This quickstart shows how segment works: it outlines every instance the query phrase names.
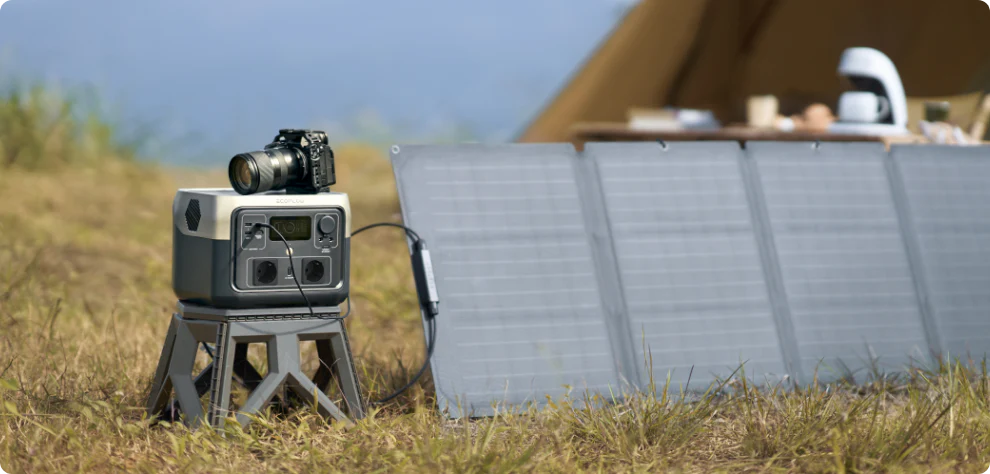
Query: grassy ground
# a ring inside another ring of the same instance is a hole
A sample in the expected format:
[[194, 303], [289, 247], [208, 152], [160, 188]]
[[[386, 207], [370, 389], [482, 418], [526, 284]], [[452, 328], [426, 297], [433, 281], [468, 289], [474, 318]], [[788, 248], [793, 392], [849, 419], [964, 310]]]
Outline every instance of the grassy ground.
[[[857, 388], [817, 388], [801, 392], [758, 389], [738, 379], [720, 393], [687, 404], [659, 385], [622, 403], [585, 410], [565, 401], [540, 411], [468, 422], [447, 422], [436, 414], [429, 377], [394, 403], [351, 426], [327, 423], [308, 413], [264, 417], [244, 431], [233, 427], [222, 437], [207, 430], [190, 432], [180, 425], [150, 425], [142, 409], [174, 303], [170, 279], [171, 200], [178, 186], [226, 185], [225, 174], [163, 169], [135, 162], [113, 146], [112, 135], [94, 141], [99, 122], [87, 126], [23, 97], [0, 105], [0, 400], [0, 465], [8, 472], [124, 471], [133, 472], [281, 471], [292, 472], [523, 472], [790, 471], [983, 472], [990, 463], [990, 379], [981, 363], [947, 366], [938, 372], [876, 382]], [[422, 337], [405, 249], [397, 232], [382, 230], [363, 235], [352, 244], [354, 314], [347, 322], [365, 390], [374, 399], [402, 384], [409, 374], [399, 366], [417, 367], [422, 357]], [[389, 164], [378, 152], [359, 145], [338, 149], [340, 190], [350, 192], [356, 225], [399, 218]], [[13, 134], [13, 123], [26, 131]]]

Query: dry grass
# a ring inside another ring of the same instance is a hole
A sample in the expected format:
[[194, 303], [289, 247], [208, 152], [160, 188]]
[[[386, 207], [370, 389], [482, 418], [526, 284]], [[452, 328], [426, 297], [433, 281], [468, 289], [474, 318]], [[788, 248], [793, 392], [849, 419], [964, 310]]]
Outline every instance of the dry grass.
[[[990, 460], [990, 379], [983, 364], [950, 365], [933, 374], [916, 373], [908, 378], [878, 381], [860, 388], [818, 388], [797, 392], [753, 387], [743, 379], [690, 403], [659, 387], [615, 405], [591, 399], [592, 410], [564, 401], [539, 411], [467, 422], [447, 422], [436, 413], [429, 378], [394, 403], [350, 427], [327, 423], [305, 411], [285, 417], [265, 416], [245, 430], [230, 427], [225, 438], [208, 430], [190, 432], [180, 425], [149, 425], [142, 408], [174, 303], [170, 283], [170, 203], [177, 186], [225, 185], [223, 173], [192, 174], [112, 159], [79, 167], [53, 166], [42, 172], [24, 167], [0, 168], [0, 373], [0, 463], [7, 472], [125, 471], [132, 472], [276, 471], [299, 472], [523, 472], [790, 471], [984, 472]], [[422, 341], [408, 261], [399, 233], [383, 229], [360, 236], [352, 245], [354, 313], [348, 324], [366, 391], [374, 399], [403, 383], [408, 374], [398, 366], [416, 367], [422, 358]], [[375, 151], [356, 145], [338, 149], [340, 189], [350, 193], [357, 225], [399, 218], [389, 163]]]

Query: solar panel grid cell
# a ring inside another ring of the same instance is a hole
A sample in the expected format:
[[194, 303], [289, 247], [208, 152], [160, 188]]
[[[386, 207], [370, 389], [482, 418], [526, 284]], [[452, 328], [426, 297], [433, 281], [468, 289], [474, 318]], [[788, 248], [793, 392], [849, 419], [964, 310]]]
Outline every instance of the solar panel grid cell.
[[917, 247], [919, 273], [927, 294], [926, 303], [933, 316], [943, 351], [951, 357], [982, 359], [990, 350], [990, 147], [900, 146], [892, 149], [896, 177], [903, 185], [908, 233]]
[[511, 406], [543, 401], [546, 394], [559, 398], [568, 389], [600, 391], [619, 384], [605, 325], [591, 248], [584, 223], [574, 169], [576, 159], [570, 146], [536, 146], [524, 147], [403, 147], [402, 155], [394, 157], [406, 224], [416, 229], [430, 245], [444, 315], [438, 319], [438, 343], [433, 365], [441, 406], [454, 413], [492, 414], [492, 402]]
[[875, 369], [896, 370], [927, 356], [928, 349], [909, 262], [884, 164], [885, 152], [882, 145], [830, 143], [815, 147], [802, 143], [751, 143], [746, 149], [755, 164], [764, 196], [800, 356], [801, 369], [805, 378], [816, 374], [820, 380], [830, 381], [850, 375], [861, 380]]
[[780, 378], [785, 372], [739, 161], [741, 152], [735, 143], [673, 143], [663, 147], [655, 143], [630, 143], [622, 144], [589, 144], [584, 154], [597, 163], [630, 322], [638, 361], [651, 359], [654, 378], [682, 385], [689, 382], [703, 388], [742, 365], [749, 375], [759, 380]]

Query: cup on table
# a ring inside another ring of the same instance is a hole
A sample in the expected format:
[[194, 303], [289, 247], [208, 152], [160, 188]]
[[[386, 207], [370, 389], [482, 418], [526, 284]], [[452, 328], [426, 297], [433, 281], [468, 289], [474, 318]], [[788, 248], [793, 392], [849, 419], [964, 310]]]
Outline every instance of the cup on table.
[[778, 113], [779, 104], [777, 98], [772, 95], [760, 95], [758, 96], [749, 96], [747, 103], [747, 119], [749, 127], [758, 128], [774, 128]]
[[879, 96], [871, 92], [861, 91], [852, 91], [843, 93], [840, 97], [838, 109], [838, 117], [841, 122], [870, 123], [878, 123], [885, 119], [890, 113], [890, 104], [886, 97]]

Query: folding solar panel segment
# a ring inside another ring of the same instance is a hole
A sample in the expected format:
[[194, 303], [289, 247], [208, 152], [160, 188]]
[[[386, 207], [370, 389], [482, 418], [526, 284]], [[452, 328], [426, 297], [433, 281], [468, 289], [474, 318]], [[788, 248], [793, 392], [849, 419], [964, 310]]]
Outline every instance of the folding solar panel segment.
[[749, 378], [779, 380], [786, 372], [740, 164], [742, 153], [737, 142], [676, 142], [663, 145], [645, 142], [587, 144], [584, 155], [596, 162], [629, 319], [630, 339], [641, 363], [641, 379], [647, 380], [646, 359], [652, 359], [653, 375], [660, 384], [669, 376], [675, 386], [691, 381], [691, 387], [704, 389], [717, 378], [725, 378], [742, 365]]
[[822, 144], [749, 142], [746, 151], [755, 163], [757, 185], [762, 193], [797, 342], [805, 381], [816, 371], [820, 379], [831, 380], [851, 374], [859, 381], [875, 368], [886, 372], [900, 370], [913, 362], [926, 360], [929, 350], [918, 299], [885, 165], [885, 150], [881, 144], [827, 143]]
[[394, 148], [392, 158], [405, 222], [425, 239], [430, 249], [442, 308], [438, 321], [438, 341], [432, 366], [440, 406], [453, 417], [492, 415], [492, 403], [515, 406], [545, 401], [545, 396], [559, 397], [568, 390], [608, 393], [619, 381], [597, 281], [594, 259], [575, 174], [576, 153], [570, 145], [466, 145], [458, 146], [403, 146], [400, 151]]
[[916, 245], [921, 276], [927, 291], [927, 301], [939, 332], [943, 352], [952, 358], [980, 360], [990, 353], [990, 146], [969, 147], [924, 145], [891, 147], [896, 173], [903, 187], [906, 216]]

